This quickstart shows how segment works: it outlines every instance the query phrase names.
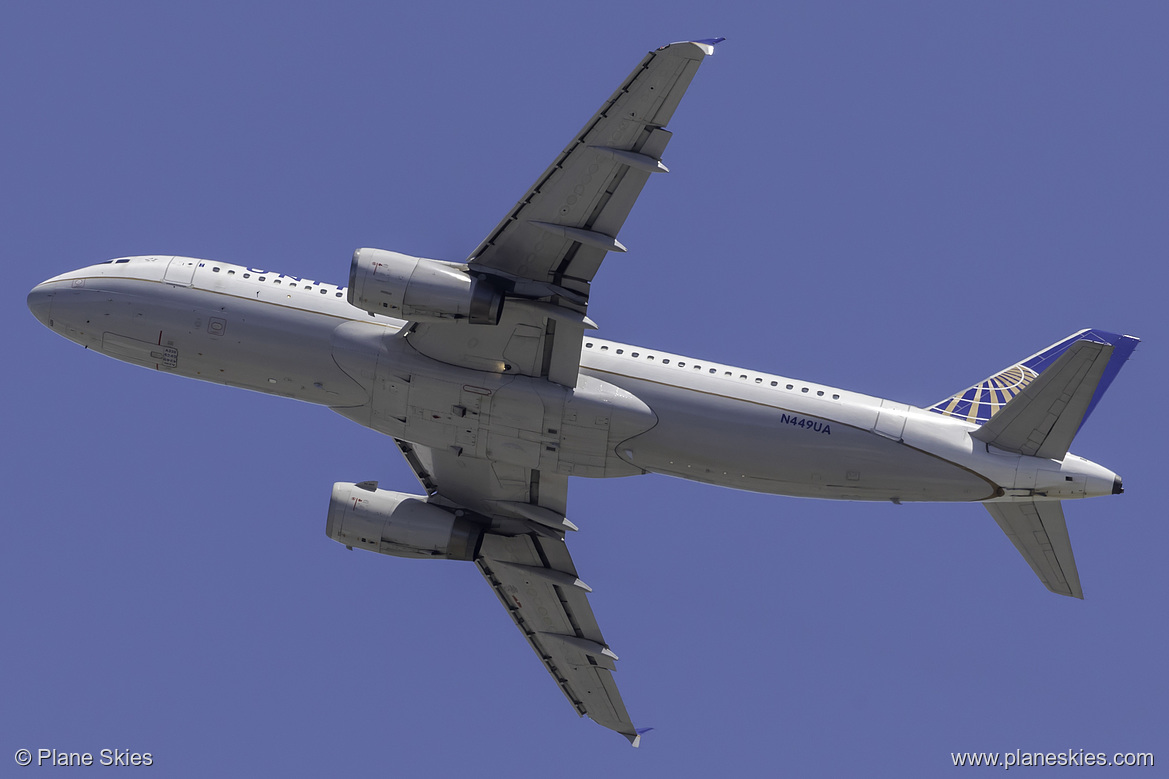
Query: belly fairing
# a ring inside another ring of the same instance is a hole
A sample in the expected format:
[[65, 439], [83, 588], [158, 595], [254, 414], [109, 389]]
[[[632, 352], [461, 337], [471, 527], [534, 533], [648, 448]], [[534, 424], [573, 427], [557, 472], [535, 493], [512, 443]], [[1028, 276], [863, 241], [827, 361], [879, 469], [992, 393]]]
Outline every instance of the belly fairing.
[[338, 365], [364, 389], [363, 403], [333, 409], [353, 421], [412, 444], [499, 463], [567, 475], [597, 478], [639, 474], [644, 472], [616, 454], [617, 444], [652, 427], [657, 422], [651, 410], [632, 394], [598, 379], [583, 375], [572, 390], [541, 378], [477, 370], [446, 364], [419, 353], [396, 331], [357, 321], [337, 326], [332, 337], [332, 354]]

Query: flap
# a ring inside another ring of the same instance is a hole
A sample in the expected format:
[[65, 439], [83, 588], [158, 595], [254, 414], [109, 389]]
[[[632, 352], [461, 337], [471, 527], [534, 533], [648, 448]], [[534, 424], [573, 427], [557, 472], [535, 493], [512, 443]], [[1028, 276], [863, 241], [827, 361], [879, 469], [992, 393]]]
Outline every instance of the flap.
[[576, 527], [566, 519], [567, 477], [533, 469], [397, 442], [433, 502], [450, 507], [464, 508], [491, 519], [491, 527], [482, 540], [476, 563], [518, 628], [577, 712], [627, 737], [636, 746], [637, 735], [612, 676], [617, 658], [605, 642], [586, 595], [592, 590], [580, 579], [565, 542], [565, 532]]

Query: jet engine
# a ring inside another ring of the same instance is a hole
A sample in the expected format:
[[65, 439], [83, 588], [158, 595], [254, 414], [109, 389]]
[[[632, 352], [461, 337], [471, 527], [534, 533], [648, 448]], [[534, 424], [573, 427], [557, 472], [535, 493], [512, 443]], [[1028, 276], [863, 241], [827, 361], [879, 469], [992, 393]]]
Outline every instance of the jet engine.
[[366, 311], [412, 321], [440, 321], [465, 320], [473, 324], [497, 324], [501, 315], [503, 295], [487, 280], [472, 276], [466, 264], [414, 257], [379, 249], [361, 248], [353, 254], [347, 299], [351, 305]]
[[360, 548], [393, 556], [428, 559], [473, 560], [478, 550], [484, 529], [474, 522], [426, 501], [425, 497], [378, 489], [375, 482], [334, 483], [326, 527], [326, 535], [350, 548]]

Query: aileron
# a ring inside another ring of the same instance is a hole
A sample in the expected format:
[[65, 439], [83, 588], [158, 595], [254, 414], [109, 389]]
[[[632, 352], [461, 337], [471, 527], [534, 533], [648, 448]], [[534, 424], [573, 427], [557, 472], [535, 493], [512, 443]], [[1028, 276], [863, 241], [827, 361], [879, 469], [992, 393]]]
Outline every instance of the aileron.
[[488, 279], [507, 295], [493, 332], [468, 334], [463, 324], [438, 322], [415, 323], [408, 336], [411, 345], [423, 354], [451, 364], [481, 370], [539, 377], [570, 388], [576, 385], [583, 331], [592, 324], [585, 316], [591, 283], [607, 253], [627, 251], [617, 236], [650, 175], [668, 170], [660, 160], [671, 135], [665, 128], [703, 58], [713, 52], [712, 42], [672, 44], [649, 53], [466, 261], [467, 275]]
[[633, 740], [637, 734], [611, 675], [617, 658], [605, 642], [586, 596], [590, 590], [579, 578], [562, 540], [523, 535], [512, 537], [490, 535], [484, 539], [477, 564], [524, 636], [578, 713]]

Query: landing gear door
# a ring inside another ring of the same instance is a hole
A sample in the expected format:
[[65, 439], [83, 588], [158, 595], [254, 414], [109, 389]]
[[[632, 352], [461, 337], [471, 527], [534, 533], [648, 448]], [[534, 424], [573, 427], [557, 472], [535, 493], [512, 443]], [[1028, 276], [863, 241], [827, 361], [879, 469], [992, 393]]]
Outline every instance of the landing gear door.
[[198, 264], [198, 260], [182, 257], [172, 257], [167, 267], [164, 278], [166, 283], [188, 286], [192, 285], [194, 273]]

